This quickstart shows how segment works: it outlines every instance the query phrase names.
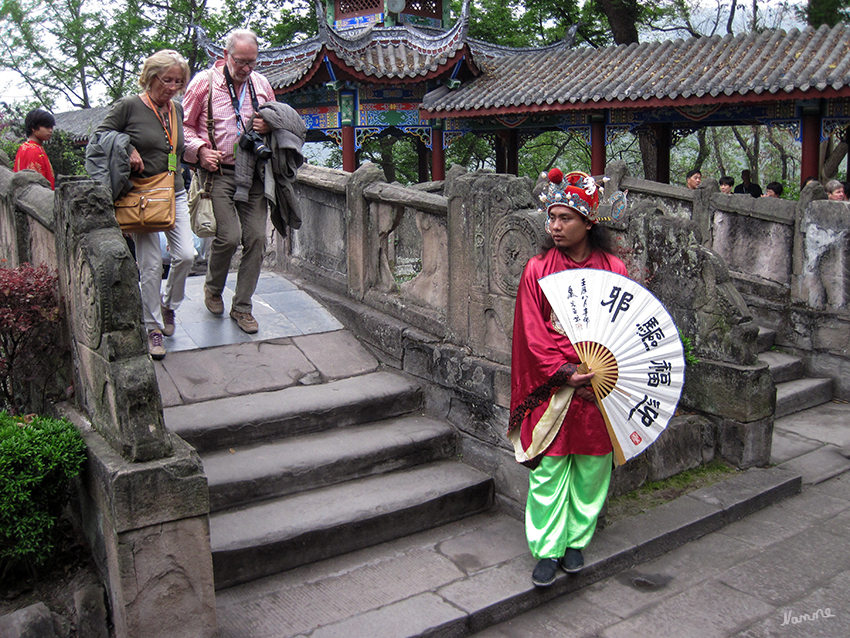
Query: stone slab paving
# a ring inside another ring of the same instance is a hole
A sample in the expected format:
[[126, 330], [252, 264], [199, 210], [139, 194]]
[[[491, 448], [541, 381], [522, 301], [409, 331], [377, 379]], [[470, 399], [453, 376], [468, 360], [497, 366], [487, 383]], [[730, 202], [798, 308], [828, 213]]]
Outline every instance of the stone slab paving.
[[343, 327], [336, 318], [312, 298], [283, 276], [272, 272], [262, 272], [253, 299], [253, 313], [260, 326], [258, 333], [251, 335], [242, 332], [230, 318], [229, 314], [236, 281], [236, 273], [230, 273], [222, 296], [225, 307], [225, 315], [217, 316], [209, 313], [204, 304], [204, 276], [194, 276], [187, 278], [184, 299], [175, 314], [175, 334], [163, 340], [168, 353], [235, 343], [245, 343], [339, 330]]
[[840, 448], [850, 446], [850, 403], [835, 400], [795, 414], [777, 419], [774, 425], [775, 431], [786, 433], [792, 433], [810, 440], [834, 445]]
[[337, 330], [319, 334], [233, 344], [220, 344], [216, 347], [179, 352], [170, 352], [163, 360], [155, 362], [164, 407], [195, 403], [215, 399], [283, 389], [298, 384], [302, 385], [366, 374], [379, 368], [378, 361], [346, 330]]
[[651, 560], [562, 597], [535, 610], [474, 634], [478, 638], [616, 638], [641, 636], [651, 638], [845, 638], [850, 635], [850, 472], [807, 487], [800, 493]]
[[804, 484], [816, 484], [850, 470], [850, 461], [840, 449], [832, 445], [827, 445], [782, 463], [781, 466], [792, 471], [798, 472], [802, 475]]
[[[502, 513], [487, 513], [402, 539], [217, 592], [217, 604], [221, 638], [358, 637], [466, 636], [481, 630], [481, 635], [508, 636], [500, 622], [528, 613], [538, 615], [534, 625], [558, 630], [557, 636], [594, 635], [568, 632], [570, 614], [554, 619], [540, 615], [545, 610], [558, 609], [579, 592], [591, 591], [594, 585], [629, 568], [642, 575], [641, 563], [663, 560], [686, 547], [688, 554], [706, 562], [703, 569], [687, 569], [689, 581], [665, 580], [665, 562], [648, 570], [637, 591], [651, 591], [658, 602], [688, 593], [687, 584], [704, 585], [707, 576], [734, 568], [753, 551], [753, 545], [731, 537], [722, 542], [696, 540], [736, 519], [800, 489], [799, 476], [781, 469], [753, 469], [742, 475], [734, 486], [711, 486], [640, 516], [617, 522], [599, 533], [586, 552], [587, 567], [577, 576], [560, 575], [549, 589], [536, 589], [529, 580], [535, 562], [527, 550], [522, 523]], [[584, 601], [581, 628], [618, 631], [610, 635], [626, 635], [628, 628], [610, 629], [627, 618], [623, 610], [604, 609], [594, 601]], [[756, 597], [746, 596], [739, 598], [734, 613], [705, 612], [703, 622], [723, 628], [735, 627], [738, 618], [768, 612], [771, 606]], [[731, 586], [721, 583], [707, 588], [703, 595], [712, 600]], [[843, 498], [824, 494], [834, 511]], [[631, 635], [654, 636], [637, 625]], [[648, 601], [632, 600], [631, 609], [642, 609]], [[677, 568], [689, 559], [680, 559], [673, 563]]]

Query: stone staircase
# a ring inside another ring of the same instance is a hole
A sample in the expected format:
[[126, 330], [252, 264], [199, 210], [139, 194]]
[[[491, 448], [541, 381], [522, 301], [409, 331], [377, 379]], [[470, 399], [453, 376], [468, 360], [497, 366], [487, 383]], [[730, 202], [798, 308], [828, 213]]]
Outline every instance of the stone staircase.
[[380, 371], [315, 386], [293, 387], [246, 397], [229, 397], [168, 409], [168, 425], [196, 448], [202, 458], [209, 483], [211, 506], [210, 527], [216, 589], [223, 589], [439, 526], [487, 510], [493, 503], [494, 488], [492, 478], [456, 460], [456, 438], [452, 427], [421, 414], [422, 396], [419, 386], [397, 372]]
[[210, 525], [219, 638], [326, 638], [468, 636], [685, 543], [799, 490], [799, 475], [777, 469], [750, 471], [730, 482], [690, 494], [649, 513], [618, 522], [602, 531], [586, 553], [586, 569], [576, 576], [561, 575], [547, 591], [532, 587], [530, 574], [535, 562], [528, 550], [522, 522], [495, 507], [493, 478], [461, 462], [454, 428], [425, 412], [423, 389], [406, 374], [382, 368], [374, 357], [345, 330], [169, 353], [157, 366], [166, 424], [199, 451], [208, 478], [211, 506]]
[[759, 360], [768, 364], [776, 387], [776, 406], [773, 418], [777, 419], [821, 405], [833, 399], [833, 381], [828, 378], [813, 378], [805, 376], [803, 360], [796, 356], [772, 350], [775, 334], [772, 330], [760, 326], [758, 341], [760, 351]]

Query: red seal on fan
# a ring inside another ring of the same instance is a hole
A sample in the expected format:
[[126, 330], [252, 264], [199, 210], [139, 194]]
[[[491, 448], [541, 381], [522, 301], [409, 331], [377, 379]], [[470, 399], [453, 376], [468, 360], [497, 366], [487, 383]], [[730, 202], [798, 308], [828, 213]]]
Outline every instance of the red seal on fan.
[[639, 434], [635, 431], [634, 431], [630, 434], [630, 438], [633, 444], [637, 446], [641, 443], [642, 439]]

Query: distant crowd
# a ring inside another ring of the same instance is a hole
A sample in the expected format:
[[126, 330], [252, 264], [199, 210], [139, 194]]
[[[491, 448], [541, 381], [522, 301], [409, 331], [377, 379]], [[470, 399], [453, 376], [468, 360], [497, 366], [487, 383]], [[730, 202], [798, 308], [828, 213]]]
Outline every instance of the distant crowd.
[[[783, 185], [779, 182], [774, 181], [767, 184], [764, 191], [759, 184], [751, 181], [751, 172], [745, 169], [741, 173], [741, 182], [736, 185], [733, 178], [727, 175], [721, 176], [718, 181], [721, 193], [728, 194], [748, 194], [754, 198], [763, 197], [770, 197], [777, 198], [781, 197], [784, 191]], [[850, 201], [850, 182], [833, 179], [826, 182], [824, 187], [830, 201]], [[693, 191], [700, 186], [702, 179], [702, 173], [697, 170], [690, 170], [686, 176], [686, 186]], [[804, 188], [810, 181], [816, 181], [816, 177], [808, 177], [803, 184]]]

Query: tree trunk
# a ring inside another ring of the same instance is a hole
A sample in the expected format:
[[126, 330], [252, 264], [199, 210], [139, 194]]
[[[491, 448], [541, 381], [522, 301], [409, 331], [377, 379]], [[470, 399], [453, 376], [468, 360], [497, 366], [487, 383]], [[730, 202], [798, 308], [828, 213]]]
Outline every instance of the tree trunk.
[[600, 0], [603, 11], [606, 16], [611, 27], [615, 44], [630, 44], [639, 42], [639, 37], [636, 24], [637, 26], [638, 9], [637, 0]]
[[380, 165], [388, 183], [396, 182], [396, 169], [393, 154], [393, 149], [396, 139], [393, 137], [384, 137], [379, 140], [380, 158]]
[[748, 168], [750, 171], [750, 180], [754, 183], [758, 183], [758, 161], [760, 150], [760, 144], [759, 131], [757, 126], [752, 126], [753, 136], [753, 143], [749, 144], [738, 131], [738, 127], [731, 127], [734, 135], [744, 153], [746, 154], [748, 162]]
[[715, 155], [715, 160], [719, 168], [719, 172], [720, 176], [725, 176], [729, 174], [726, 168], [724, 158], [720, 146], [720, 140], [715, 127], [711, 129], [712, 144]]
[[788, 168], [790, 159], [790, 155], [784, 146], [776, 139], [772, 128], [768, 127], [767, 132], [768, 142], [776, 148], [780, 156], [781, 168], [781, 180], [783, 185], [787, 184], [789, 171]]
[[693, 169], [701, 172], [701, 167], [708, 158], [710, 154], [710, 149], [706, 140], [706, 128], [702, 128], [697, 130], [697, 136], [699, 147], [697, 157], [694, 164]]

